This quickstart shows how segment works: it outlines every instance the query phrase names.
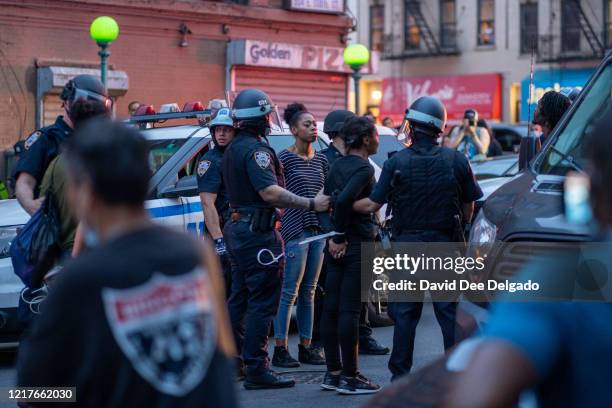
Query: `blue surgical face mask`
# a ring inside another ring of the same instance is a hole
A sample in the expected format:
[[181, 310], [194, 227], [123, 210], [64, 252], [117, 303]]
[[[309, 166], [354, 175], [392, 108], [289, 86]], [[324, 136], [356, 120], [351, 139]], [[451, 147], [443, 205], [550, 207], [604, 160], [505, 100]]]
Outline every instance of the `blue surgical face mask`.
[[85, 245], [89, 248], [93, 248], [97, 247], [100, 243], [100, 238], [98, 232], [93, 228], [86, 224], [84, 226], [84, 239]]

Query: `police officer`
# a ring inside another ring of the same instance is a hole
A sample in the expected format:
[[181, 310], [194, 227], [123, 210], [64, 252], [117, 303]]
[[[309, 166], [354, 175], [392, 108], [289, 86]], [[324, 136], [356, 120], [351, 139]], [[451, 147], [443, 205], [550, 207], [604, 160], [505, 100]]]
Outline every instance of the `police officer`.
[[283, 188], [284, 182], [281, 167], [274, 151], [264, 140], [269, 133], [271, 116], [276, 113], [271, 100], [264, 92], [256, 89], [246, 89], [236, 97], [232, 108], [238, 131], [225, 153], [222, 165], [224, 181], [227, 188], [230, 205], [230, 219], [224, 227], [224, 234], [229, 252], [235, 264], [232, 273], [232, 289], [228, 304], [232, 326], [238, 349], [246, 366], [246, 379], [244, 385], [246, 389], [293, 387], [295, 381], [278, 376], [270, 370], [267, 349], [268, 332], [277, 311], [280, 296], [283, 244], [279, 233], [275, 228], [277, 208], [291, 207], [321, 211], [327, 210], [330, 198], [319, 194], [314, 198], [299, 197]]
[[215, 146], [207, 152], [198, 163], [197, 176], [199, 192], [204, 214], [206, 229], [215, 243], [215, 249], [221, 260], [226, 286], [226, 294], [228, 298], [231, 285], [231, 266], [222, 232], [223, 225], [229, 217], [229, 204], [226, 189], [222, 181], [221, 169], [224, 152], [233, 139], [235, 132], [233, 120], [229, 108], [221, 108], [209, 124], [211, 135]]
[[67, 82], [60, 95], [63, 102], [62, 106], [66, 114], [58, 116], [54, 124], [40, 129], [31, 134], [25, 141], [24, 146], [25, 150], [16, 167], [14, 174], [16, 182], [15, 191], [16, 197], [21, 205], [29, 214], [33, 214], [40, 206], [43, 198], [38, 198], [38, 190], [44, 174], [49, 164], [59, 153], [60, 147], [73, 133], [73, 125], [69, 116], [70, 108], [75, 101], [81, 99], [91, 99], [103, 101], [110, 108], [111, 103], [107, 91], [101, 82], [91, 75], [78, 75]]
[[[331, 143], [322, 152], [327, 158], [330, 168], [335, 161], [346, 154], [346, 149], [344, 141], [340, 135], [340, 131], [345, 122], [349, 119], [356, 116], [353, 112], [346, 110], [336, 110], [331, 112], [325, 117], [323, 131], [329, 136]], [[359, 353], [363, 354], [378, 355], [383, 355], [388, 354], [390, 349], [378, 343], [372, 336], [372, 330], [368, 316], [368, 306], [365, 302], [361, 307], [359, 330]], [[321, 271], [315, 296], [315, 314], [313, 328], [313, 347], [319, 348], [320, 338], [320, 321], [322, 313], [323, 294], [325, 290], [324, 285], [326, 278], [326, 265], [324, 264]]]
[[340, 136], [340, 130], [347, 119], [356, 116], [353, 112], [346, 110], [336, 110], [331, 112], [325, 117], [323, 130], [329, 137], [331, 142], [328, 147], [322, 150], [322, 153], [327, 157], [330, 168], [335, 160], [345, 155], [346, 151], [343, 139]]
[[[475, 179], [467, 158], [458, 151], [438, 146], [437, 139], [445, 128], [447, 115], [445, 107], [437, 98], [426, 96], [416, 100], [407, 112], [402, 130], [409, 129], [412, 142], [411, 146], [397, 153], [385, 162], [379, 181], [369, 198], [358, 201], [354, 206], [354, 210], [365, 213], [376, 211], [390, 198], [393, 215], [393, 240], [400, 242], [453, 242], [457, 240], [458, 222], [469, 223], [472, 217], [475, 200], [479, 199], [483, 194]], [[409, 372], [412, 365], [415, 332], [422, 310], [422, 302], [391, 302], [388, 307], [389, 314], [395, 322], [393, 345], [389, 366], [393, 380]], [[435, 316], [442, 328], [445, 350], [454, 345], [454, 333], [456, 302], [434, 302]]]

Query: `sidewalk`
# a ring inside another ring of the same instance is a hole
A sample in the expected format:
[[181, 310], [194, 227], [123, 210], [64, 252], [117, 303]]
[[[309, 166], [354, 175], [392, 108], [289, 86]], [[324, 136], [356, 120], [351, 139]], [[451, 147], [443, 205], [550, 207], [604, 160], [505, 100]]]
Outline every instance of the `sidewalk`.
[[[241, 407], [248, 408], [325, 408], [329, 407], [338, 408], [360, 407], [370, 396], [345, 396], [329, 391], [322, 391], [319, 386], [326, 366], [317, 366], [303, 365], [296, 369], [283, 369], [272, 367], [276, 372], [293, 372], [297, 384], [294, 388], [274, 390], [263, 390], [247, 391], [242, 388], [242, 383], [238, 384], [238, 394]], [[413, 370], [417, 370], [440, 356], [443, 352], [442, 335], [434, 316], [431, 304], [426, 304], [417, 331], [415, 346]], [[388, 356], [368, 356], [360, 355], [360, 371], [375, 382], [384, 386], [389, 383], [390, 374], [387, 368]], [[392, 345], [393, 327], [387, 327], [374, 329], [374, 337], [382, 344], [389, 347]], [[298, 354], [298, 337], [294, 334], [290, 339], [290, 352], [295, 358]], [[273, 351], [273, 345], [270, 341], [269, 350], [271, 356]]]

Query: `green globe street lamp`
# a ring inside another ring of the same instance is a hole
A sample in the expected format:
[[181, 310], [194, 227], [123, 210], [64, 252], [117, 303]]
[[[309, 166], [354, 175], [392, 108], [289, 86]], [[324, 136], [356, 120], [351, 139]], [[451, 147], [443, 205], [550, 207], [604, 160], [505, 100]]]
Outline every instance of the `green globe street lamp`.
[[361, 78], [360, 69], [369, 62], [370, 54], [368, 48], [361, 44], [353, 44], [345, 48], [343, 55], [344, 63], [350, 67], [353, 71], [352, 76], [354, 82], [355, 94], [355, 113], [359, 115], [359, 82]]
[[95, 41], [100, 48], [98, 54], [101, 58], [101, 81], [106, 87], [107, 58], [111, 55], [107, 48], [111, 42], [115, 41], [119, 33], [119, 27], [116, 21], [112, 17], [102, 16], [97, 18], [91, 23], [90, 30], [91, 38]]

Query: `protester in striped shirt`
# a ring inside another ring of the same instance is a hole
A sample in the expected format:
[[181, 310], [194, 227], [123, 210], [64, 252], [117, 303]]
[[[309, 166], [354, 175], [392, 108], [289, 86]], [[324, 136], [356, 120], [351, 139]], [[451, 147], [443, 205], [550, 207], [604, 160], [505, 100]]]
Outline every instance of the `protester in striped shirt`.
[[[325, 364], [322, 350], [311, 346], [314, 309], [314, 294], [323, 260], [324, 239], [301, 245], [300, 241], [312, 236], [320, 234], [321, 231], [316, 213], [310, 210], [286, 208], [281, 219], [281, 234], [285, 243], [285, 266], [280, 303], [274, 326], [276, 344], [272, 364], [281, 367], [299, 367], [300, 363], [321, 365]], [[317, 193], [322, 190], [328, 171], [328, 162], [323, 154], [314, 150], [313, 144], [317, 138], [317, 126], [315, 118], [306, 109], [304, 105], [297, 103], [292, 103], [285, 108], [284, 117], [295, 139], [295, 144], [277, 154], [283, 166], [287, 190], [303, 197], [314, 198]], [[300, 338], [298, 362], [290, 354], [287, 347], [291, 310], [297, 298], [297, 321]]]

